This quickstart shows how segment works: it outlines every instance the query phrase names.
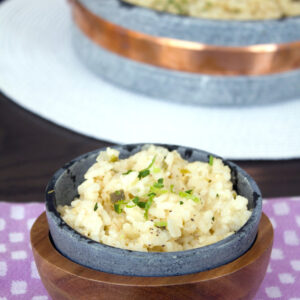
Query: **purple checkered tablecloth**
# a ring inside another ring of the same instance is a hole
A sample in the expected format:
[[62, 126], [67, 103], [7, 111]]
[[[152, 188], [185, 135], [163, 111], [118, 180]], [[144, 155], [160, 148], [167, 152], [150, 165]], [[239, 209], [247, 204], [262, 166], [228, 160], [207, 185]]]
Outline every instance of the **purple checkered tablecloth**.
[[[36, 268], [31, 249], [30, 240], [30, 230], [32, 225], [35, 220], [44, 210], [44, 204], [38, 203], [18, 204], [12, 203], [0, 202], [0, 300], [17, 299], [25, 299], [40, 300], [51, 299], [47, 292], [43, 286]], [[275, 230], [275, 235], [272, 253], [266, 276], [255, 298], [256, 300], [275, 299], [300, 300], [300, 197], [282, 198], [264, 200], [263, 210], [269, 217]]]

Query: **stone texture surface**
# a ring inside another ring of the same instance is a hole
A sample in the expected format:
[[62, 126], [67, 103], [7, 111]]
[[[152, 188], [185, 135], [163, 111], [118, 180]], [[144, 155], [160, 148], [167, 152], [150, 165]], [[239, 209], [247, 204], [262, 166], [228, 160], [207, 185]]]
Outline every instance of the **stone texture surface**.
[[300, 17], [290, 18], [277, 20], [257, 21], [222, 21], [208, 20], [181, 16], [158, 12], [145, 8], [126, 4], [120, 0], [79, 0], [82, 4], [97, 15], [102, 17], [111, 22], [130, 29], [152, 35], [168, 37], [216, 45], [237, 46], [256, 44], [275, 43], [283, 43], [298, 40], [300, 40]]
[[[217, 243], [204, 247], [187, 251], [163, 253], [148, 253], [121, 249], [95, 242], [81, 235], [68, 226], [60, 217], [56, 209], [57, 204], [69, 204], [77, 194], [77, 186], [82, 182], [84, 173], [95, 161], [97, 155], [101, 149], [99, 149], [82, 156], [65, 165], [62, 169], [58, 170], [48, 184], [46, 191], [46, 210], [51, 236], [56, 247], [63, 255], [78, 263], [91, 268], [109, 273], [138, 276], [169, 276], [180, 275], [198, 272], [216, 267], [232, 261], [247, 251], [254, 241], [261, 216], [262, 202], [260, 191], [252, 178], [236, 165], [227, 161], [223, 161], [232, 169], [232, 179], [238, 193], [249, 199], [249, 208], [253, 209], [252, 215], [246, 224], [235, 234]], [[209, 153], [195, 149], [170, 145], [162, 145], [171, 150], [176, 150], [186, 159], [190, 161], [208, 161]], [[120, 157], [125, 158], [141, 150], [142, 144], [118, 146], [114, 147], [122, 152]], [[52, 190], [56, 191], [53, 193], [47, 193]]]
[[98, 75], [114, 84], [124, 88], [163, 100], [185, 104], [224, 105], [253, 105], [268, 104], [281, 101], [296, 99], [300, 97], [300, 70], [271, 75], [255, 76], [214, 76], [189, 73], [169, 70], [133, 61], [110, 52], [97, 45], [89, 39], [74, 25], [73, 30], [73, 44], [78, 56], [86, 66]]

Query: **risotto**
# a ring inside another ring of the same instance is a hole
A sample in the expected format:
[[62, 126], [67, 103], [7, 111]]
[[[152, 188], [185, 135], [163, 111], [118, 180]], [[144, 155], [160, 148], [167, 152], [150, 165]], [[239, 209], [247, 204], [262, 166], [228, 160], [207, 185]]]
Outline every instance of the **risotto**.
[[95, 164], [85, 173], [85, 180], [78, 188], [79, 197], [73, 200], [70, 206], [59, 206], [58, 210], [65, 222], [80, 233], [98, 242], [116, 247], [139, 251], [181, 251], [200, 247], [217, 242], [233, 234], [243, 226], [252, 214], [247, 208], [248, 200], [238, 194], [233, 190], [230, 168], [224, 165], [222, 160], [209, 156], [209, 162], [189, 162], [183, 159], [177, 151], [169, 151], [165, 148], [149, 145], [127, 159], [119, 159], [119, 151], [110, 148], [100, 153]]
[[275, 19], [287, 16], [293, 16], [300, 15], [300, 1], [294, 0], [123, 0], [129, 3], [147, 7], [160, 11], [164, 11], [172, 13], [197, 17], [216, 19], [241, 20], [252, 20]]

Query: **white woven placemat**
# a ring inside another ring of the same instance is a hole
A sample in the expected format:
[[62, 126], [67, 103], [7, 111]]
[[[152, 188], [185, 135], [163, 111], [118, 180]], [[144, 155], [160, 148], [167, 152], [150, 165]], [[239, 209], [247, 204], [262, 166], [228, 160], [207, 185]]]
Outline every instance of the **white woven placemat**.
[[228, 158], [241, 159], [280, 159], [300, 157], [300, 100], [268, 106], [239, 108], [223, 108], [186, 106], [160, 101], [126, 91], [101, 80], [82, 65], [73, 52], [70, 33], [71, 21], [69, 7], [65, 0], [9, 0], [0, 5], [0, 90], [20, 105], [41, 116], [60, 125], [89, 136], [121, 143], [144, 142], [156, 142], [180, 144], [200, 148]]

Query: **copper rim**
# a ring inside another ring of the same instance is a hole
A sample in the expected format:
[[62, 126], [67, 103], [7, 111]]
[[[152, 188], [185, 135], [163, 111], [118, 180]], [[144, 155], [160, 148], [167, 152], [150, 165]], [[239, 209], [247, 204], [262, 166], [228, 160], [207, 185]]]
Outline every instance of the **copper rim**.
[[73, 9], [73, 17], [75, 22], [82, 32], [97, 44], [109, 51], [124, 57], [139, 62], [163, 68], [185, 72], [197, 73], [213, 75], [259, 75], [279, 73], [294, 70], [300, 68], [300, 41], [282, 44], [270, 44], [256, 45], [241, 47], [230, 47], [209, 45], [170, 38], [157, 37], [134, 31], [122, 27], [109, 22], [95, 15], [82, 6], [77, 0], [71, 1]]

